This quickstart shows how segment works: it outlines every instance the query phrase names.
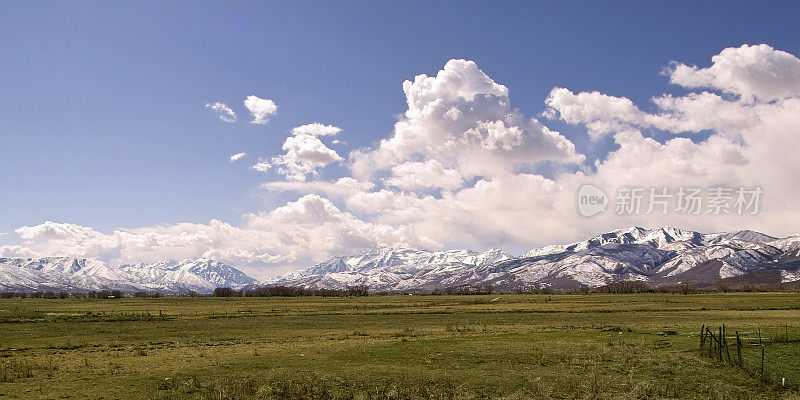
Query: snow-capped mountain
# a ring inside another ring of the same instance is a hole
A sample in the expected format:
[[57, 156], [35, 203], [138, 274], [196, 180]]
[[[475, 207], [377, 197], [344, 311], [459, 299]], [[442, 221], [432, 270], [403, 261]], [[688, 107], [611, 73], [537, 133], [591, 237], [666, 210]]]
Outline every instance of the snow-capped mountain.
[[521, 258], [566, 252], [579, 252], [608, 244], [639, 244], [664, 249], [692, 247], [703, 244], [705, 240], [703, 235], [696, 232], [682, 230], [670, 227], [666, 227], [655, 229], [649, 229], [638, 227], [629, 227], [631, 228], [620, 229], [599, 235], [584, 241], [565, 245], [551, 245], [540, 248], [534, 249], [524, 254]]
[[358, 256], [335, 257], [318, 264], [268, 281], [267, 284], [340, 289], [356, 285], [367, 285], [373, 290], [387, 290], [394, 291], [426, 289], [433, 283], [445, 283], [453, 279], [453, 275], [479, 267], [487, 266], [511, 258], [504, 250], [492, 249], [482, 253], [466, 250], [430, 251], [411, 249], [381, 248]]
[[251, 284], [256, 281], [237, 269], [216, 261], [206, 259], [176, 260], [147, 264], [112, 266], [97, 260], [65, 257], [50, 257], [41, 259], [18, 258], [0, 258], [0, 291], [77, 291], [100, 290], [121, 290], [129, 293], [139, 291], [170, 293], [210, 293], [217, 287], [223, 286], [236, 288]]
[[254, 283], [256, 281], [237, 269], [217, 261], [206, 259], [191, 259], [187, 260], [172, 260], [150, 264], [122, 265], [118, 268], [135, 277], [137, 281], [157, 289], [174, 287], [178, 291], [195, 291], [201, 293], [209, 293], [218, 287], [228, 287], [237, 288]]
[[[428, 291], [450, 287], [474, 287], [490, 285], [499, 290], [510, 290], [548, 287], [556, 289], [576, 289], [582, 287], [596, 287], [612, 281], [639, 280], [652, 285], [672, 285], [683, 282], [706, 284], [723, 280], [744, 283], [774, 283], [800, 282], [800, 236], [777, 238], [748, 230], [707, 234], [668, 227], [652, 229], [631, 227], [608, 232], [577, 243], [540, 247], [515, 258], [502, 250], [493, 249], [483, 252], [464, 250], [430, 251], [405, 248], [380, 248], [361, 255], [334, 257], [309, 267], [263, 282], [268, 285], [298, 286], [310, 288], [344, 289], [349, 286], [366, 285], [373, 291]], [[181, 260], [112, 266], [97, 260], [61, 257], [37, 258], [0, 258], [0, 291], [56, 291], [119, 290], [127, 292], [143, 291], [167, 293], [209, 293], [218, 287], [242, 288], [258, 283], [237, 269], [217, 261], [205, 259]]]
[[706, 283], [772, 270], [779, 271], [777, 283], [794, 281], [800, 274], [800, 237], [777, 239], [761, 233], [747, 230], [706, 234], [669, 227], [651, 229], [631, 227], [613, 231], [579, 242], [562, 245], [550, 245], [532, 250], [517, 258], [495, 249], [482, 253], [459, 250], [436, 252], [416, 250], [381, 249], [359, 256], [335, 257], [313, 266], [267, 281], [269, 285], [301, 286], [312, 288], [342, 288], [354, 285], [368, 285], [372, 290], [405, 291], [419, 290], [423, 291], [449, 287], [490, 285], [501, 290], [538, 287], [550, 287], [558, 289], [575, 289], [583, 286], [596, 287], [612, 281], [639, 280], [655, 285], [675, 284], [681, 282]]

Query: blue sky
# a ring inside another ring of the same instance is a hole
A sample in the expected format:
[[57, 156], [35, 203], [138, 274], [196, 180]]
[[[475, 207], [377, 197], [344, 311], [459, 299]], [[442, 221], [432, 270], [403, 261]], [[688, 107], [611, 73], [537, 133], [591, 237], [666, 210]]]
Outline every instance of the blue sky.
[[[340, 144], [330, 146], [345, 158], [352, 149], [371, 147], [393, 134], [393, 125], [408, 107], [401, 83], [419, 74], [435, 75], [453, 57], [473, 60], [492, 80], [509, 88], [511, 104], [529, 119], [546, 110], [545, 101], [553, 87], [564, 87], [574, 92], [595, 91], [629, 99], [644, 111], [654, 110], [648, 99], [664, 93], [685, 94], [688, 89], [669, 84], [669, 77], [660, 74], [672, 59], [688, 65], [710, 66], [712, 56], [729, 47], [763, 43], [795, 55], [800, 53], [795, 27], [800, 3], [667, 2], [409, 2], [40, 2], [3, 3], [0, 15], [0, 185], [0, 233], [49, 221], [77, 224], [108, 233], [112, 230], [218, 219], [236, 225], [244, 214], [271, 210], [299, 197], [297, 193], [263, 192], [258, 185], [281, 178], [273, 169], [265, 174], [247, 168], [258, 159], [278, 155], [291, 128], [316, 121], [341, 127]], [[555, 120], [545, 125], [564, 134], [591, 163], [615, 148], [611, 136], [592, 142], [582, 126]], [[242, 100], [252, 94], [275, 101], [279, 110], [266, 125], [250, 125]], [[228, 105], [240, 116], [236, 123], [224, 124], [204, 107], [218, 100]], [[348, 173], [341, 164], [323, 168], [319, 179], [334, 180]], [[242, 162], [231, 163], [230, 154], [247, 152]]]

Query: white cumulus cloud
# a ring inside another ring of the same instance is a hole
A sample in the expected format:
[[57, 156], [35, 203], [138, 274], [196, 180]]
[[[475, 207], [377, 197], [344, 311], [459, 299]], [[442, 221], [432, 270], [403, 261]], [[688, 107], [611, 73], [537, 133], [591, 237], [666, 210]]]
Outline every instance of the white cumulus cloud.
[[253, 117], [252, 124], [266, 124], [268, 121], [268, 116], [272, 115], [277, 113], [277, 106], [273, 100], [260, 98], [254, 95], [250, 95], [243, 102], [245, 106], [250, 112]]
[[272, 157], [270, 161], [261, 160], [251, 168], [264, 172], [273, 167], [288, 179], [295, 181], [305, 181], [308, 175], [318, 176], [318, 169], [334, 162], [338, 162], [344, 160], [336, 151], [328, 148], [316, 135], [329, 135], [338, 133], [342, 129], [332, 126], [326, 126], [319, 124], [311, 124], [297, 127], [292, 130], [293, 135], [286, 138], [282, 147], [286, 154]]
[[737, 48], [727, 48], [712, 57], [712, 65], [705, 69], [674, 62], [667, 71], [671, 82], [689, 88], [711, 88], [734, 94], [740, 95], [743, 100], [750, 101], [754, 100], [767, 101], [777, 100], [800, 95], [800, 59], [789, 53], [775, 49], [766, 44], [752, 45], [745, 44]]
[[301, 135], [324, 136], [331, 136], [336, 135], [341, 132], [341, 128], [335, 126], [329, 125], [325, 125], [318, 123], [312, 123], [293, 128], [291, 132], [294, 135]]
[[544, 161], [573, 164], [582, 162], [583, 156], [577, 153], [572, 142], [558, 133], [548, 129], [535, 119], [527, 119], [510, 105], [507, 88], [488, 77], [474, 62], [465, 60], [450, 60], [435, 76], [419, 75], [412, 81], [405, 81], [403, 86], [408, 106], [403, 118], [395, 124], [393, 136], [382, 140], [377, 148], [358, 150], [350, 154], [350, 164], [355, 177], [367, 178], [402, 162], [435, 159], [448, 169], [454, 169], [465, 178], [503, 174], [530, 167]]

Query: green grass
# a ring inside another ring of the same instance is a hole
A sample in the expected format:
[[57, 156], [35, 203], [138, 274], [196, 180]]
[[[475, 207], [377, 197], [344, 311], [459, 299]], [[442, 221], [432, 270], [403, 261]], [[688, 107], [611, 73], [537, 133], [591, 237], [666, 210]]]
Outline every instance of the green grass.
[[[799, 399], [798, 391], [764, 381], [755, 373], [727, 366], [703, 356], [698, 349], [700, 325], [716, 327], [725, 323], [729, 331], [754, 332], [759, 326], [766, 337], [778, 339], [788, 323], [789, 339], [768, 344], [772, 375], [787, 375], [796, 384], [800, 359], [796, 339], [800, 339], [800, 293], [731, 293], [715, 294], [408, 296], [375, 296], [356, 298], [169, 298], [138, 299], [0, 299], [0, 398], [177, 399], [183, 398], [350, 399], [513, 399], [544, 398], [585, 399], [675, 398], [718, 399]], [[751, 367], [753, 347], [745, 350], [746, 364]]]

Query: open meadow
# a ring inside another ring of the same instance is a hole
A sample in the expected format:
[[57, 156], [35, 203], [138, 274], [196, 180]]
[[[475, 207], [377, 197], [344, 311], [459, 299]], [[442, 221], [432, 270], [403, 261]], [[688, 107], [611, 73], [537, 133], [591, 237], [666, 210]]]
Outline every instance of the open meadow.
[[[217, 399], [240, 398], [294, 399], [349, 399], [596, 398], [799, 399], [800, 369], [800, 293], [634, 294], [514, 294], [439, 296], [298, 297], [228, 298], [202, 297], [97, 299], [0, 299], [0, 399]], [[724, 323], [730, 336], [738, 331], [744, 343], [743, 368], [722, 363], [701, 353], [699, 332], [703, 324], [715, 330]], [[764, 377], [760, 373], [761, 351], [757, 337], [759, 330], [766, 360]]]

